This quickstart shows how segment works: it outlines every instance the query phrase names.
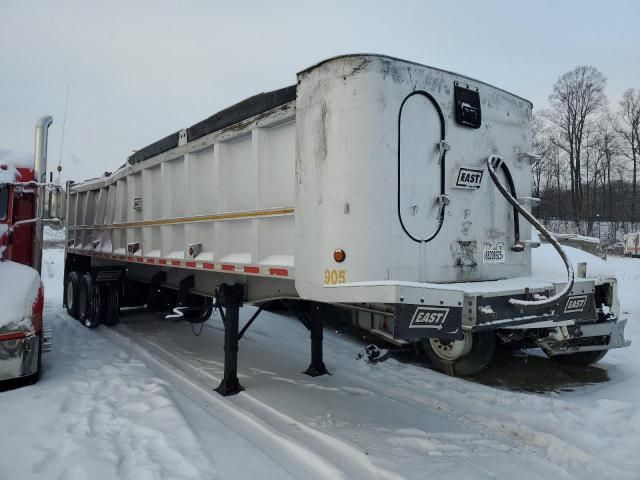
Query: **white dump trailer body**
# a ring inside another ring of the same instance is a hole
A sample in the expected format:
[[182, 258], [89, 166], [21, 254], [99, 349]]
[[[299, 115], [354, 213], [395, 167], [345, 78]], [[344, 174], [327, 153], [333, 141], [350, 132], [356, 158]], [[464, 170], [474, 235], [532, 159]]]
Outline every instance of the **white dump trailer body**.
[[[510, 160], [519, 195], [526, 198], [531, 192], [530, 158], [520, 155], [530, 150], [531, 103], [486, 84], [429, 67], [379, 56], [350, 56], [326, 61], [299, 74], [296, 99], [258, 116], [191, 141], [181, 136], [179, 146], [148, 159], [128, 164], [109, 177], [76, 184], [71, 189], [69, 228], [74, 251], [119, 256], [130, 261], [292, 279], [299, 296], [320, 301], [349, 301], [337, 291], [366, 295], [362, 282], [379, 282], [390, 287], [411, 282], [448, 283], [523, 277], [530, 275], [530, 249], [516, 253], [509, 251], [515, 242], [511, 209], [488, 180], [484, 165], [489, 154], [501, 154]], [[458, 84], [480, 94], [482, 122], [478, 129], [456, 123], [453, 89]], [[421, 242], [437, 230], [441, 191], [441, 169], [445, 177], [444, 193], [450, 201], [439, 234], [430, 242]], [[439, 149], [442, 129], [450, 149], [442, 162]], [[347, 258], [338, 265], [332, 256], [335, 249], [344, 249]], [[419, 92], [428, 92], [439, 106], [443, 119], [430, 99]], [[495, 258], [483, 258], [483, 252], [493, 247]], [[529, 229], [523, 229], [521, 240], [529, 239]], [[374, 293], [368, 301], [383, 300]]]
[[[138, 151], [114, 174], [69, 186], [68, 253], [75, 257], [67, 270], [92, 268], [126, 265], [126, 278], [158, 284], [179, 289], [187, 273], [190, 277], [189, 293], [214, 297], [221, 284], [242, 286], [243, 301], [256, 303], [273, 299], [298, 299], [345, 306], [377, 317], [368, 327], [400, 342], [428, 337], [460, 340], [478, 326], [484, 329], [552, 321], [598, 321], [597, 279], [576, 279], [573, 289], [561, 297], [561, 304], [533, 314], [511, 306], [510, 299], [551, 298], [568, 283], [566, 278], [531, 278], [531, 228], [501, 194], [487, 172], [487, 158], [499, 158], [502, 168], [497, 173], [518, 203], [528, 210], [531, 192], [531, 103], [506, 91], [457, 74], [398, 59], [375, 55], [350, 55], [330, 59], [298, 73], [297, 85], [251, 98]], [[573, 295], [585, 296], [582, 308], [565, 310]]]

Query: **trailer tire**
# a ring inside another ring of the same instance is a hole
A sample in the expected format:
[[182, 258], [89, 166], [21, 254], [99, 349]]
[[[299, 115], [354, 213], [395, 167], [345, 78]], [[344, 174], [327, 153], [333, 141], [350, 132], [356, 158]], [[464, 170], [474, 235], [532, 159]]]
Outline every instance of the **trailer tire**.
[[494, 356], [497, 342], [495, 332], [491, 331], [483, 331], [472, 333], [465, 332], [465, 339], [460, 341], [444, 341], [436, 339], [425, 339], [421, 341], [422, 348], [437, 370], [452, 376], [468, 376], [477, 373], [490, 364]]
[[76, 271], [71, 271], [67, 276], [65, 284], [64, 293], [67, 313], [74, 319], [78, 319], [78, 305], [77, 307], [79, 285], [80, 281], [80, 274]]
[[120, 297], [118, 288], [111, 286], [101, 288], [101, 307], [103, 311], [101, 316], [103, 324], [109, 327], [116, 325], [119, 321]]
[[552, 361], [562, 365], [575, 366], [588, 366], [596, 363], [602, 359], [609, 350], [598, 350], [594, 351], [578, 352], [569, 354], [551, 355], [547, 354]]
[[83, 325], [89, 328], [95, 328], [100, 324], [101, 302], [100, 288], [96, 285], [89, 272], [81, 277], [79, 284], [78, 297], [78, 318]]

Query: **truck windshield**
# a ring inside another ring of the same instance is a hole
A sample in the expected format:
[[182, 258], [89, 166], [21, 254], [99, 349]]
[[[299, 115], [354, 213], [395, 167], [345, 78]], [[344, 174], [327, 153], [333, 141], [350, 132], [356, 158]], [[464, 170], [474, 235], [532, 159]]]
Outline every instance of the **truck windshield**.
[[9, 191], [8, 187], [4, 186], [0, 186], [0, 221], [6, 220], [8, 204], [8, 197]]

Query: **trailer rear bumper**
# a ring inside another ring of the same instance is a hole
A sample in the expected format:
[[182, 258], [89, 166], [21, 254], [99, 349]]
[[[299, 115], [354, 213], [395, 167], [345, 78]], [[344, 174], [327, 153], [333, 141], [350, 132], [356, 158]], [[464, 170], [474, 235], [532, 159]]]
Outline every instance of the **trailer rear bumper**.
[[606, 350], [625, 347], [630, 345], [631, 341], [624, 339], [624, 330], [626, 326], [626, 319], [624, 320], [614, 320], [589, 324], [580, 324], [561, 326], [556, 327], [545, 337], [539, 339], [535, 342], [550, 355], [558, 355], [582, 352]]
[[[328, 303], [376, 303], [425, 305], [429, 304], [462, 307], [466, 297], [473, 298], [481, 297], [485, 298], [506, 297], [512, 297], [526, 294], [545, 294], [557, 287], [555, 283], [529, 277], [520, 277], [502, 280], [459, 283], [435, 283], [400, 281], [391, 280], [345, 283], [325, 286], [317, 289], [302, 285], [295, 285], [299, 290], [303, 287], [306, 295], [320, 301]], [[593, 287], [593, 281], [575, 281], [578, 287], [588, 283]]]
[[[354, 283], [328, 286], [322, 290], [323, 300], [331, 303], [377, 305], [388, 310], [387, 314], [393, 315], [393, 339], [418, 340], [424, 338], [437, 338], [445, 340], [462, 340], [465, 331], [499, 330], [504, 329], [546, 329], [550, 331], [562, 327], [573, 333], [571, 338], [609, 336], [612, 349], [624, 345], [624, 322], [614, 322], [615, 314], [610, 310], [605, 314], [602, 310], [602, 295], [598, 296], [596, 290], [604, 285], [615, 286], [615, 280], [604, 281], [593, 278], [576, 279], [572, 291], [560, 304], [545, 310], [524, 310], [510, 303], [510, 299], [530, 300], [550, 297], [563, 288], [563, 284], [525, 277], [493, 281], [444, 284], [387, 281]], [[612, 288], [607, 308], [617, 305], [614, 289]], [[612, 330], [606, 334], [599, 333], [603, 328]]]

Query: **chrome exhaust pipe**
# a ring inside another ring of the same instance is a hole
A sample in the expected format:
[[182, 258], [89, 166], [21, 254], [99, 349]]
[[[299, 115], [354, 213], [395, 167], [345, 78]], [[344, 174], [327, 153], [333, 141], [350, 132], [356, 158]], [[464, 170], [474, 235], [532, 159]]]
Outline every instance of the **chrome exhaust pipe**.
[[[34, 180], [38, 183], [45, 183], [47, 170], [47, 156], [48, 130], [53, 122], [53, 118], [47, 115], [42, 117], [36, 122], [35, 137], [34, 160]], [[43, 223], [39, 220], [35, 226], [35, 233], [33, 241], [32, 258], [32, 267], [41, 274], [43, 239]], [[36, 187], [36, 219], [41, 220], [44, 218], [45, 202], [45, 192], [43, 188]]]

